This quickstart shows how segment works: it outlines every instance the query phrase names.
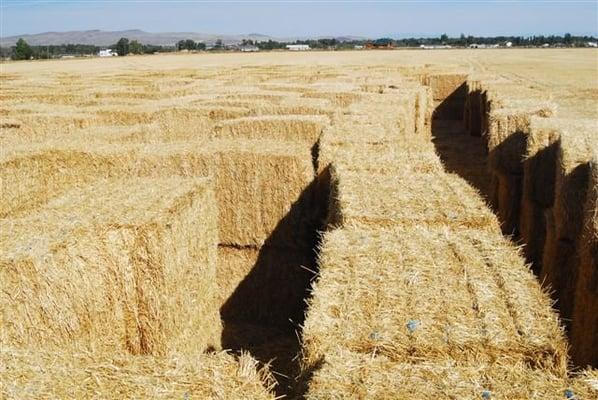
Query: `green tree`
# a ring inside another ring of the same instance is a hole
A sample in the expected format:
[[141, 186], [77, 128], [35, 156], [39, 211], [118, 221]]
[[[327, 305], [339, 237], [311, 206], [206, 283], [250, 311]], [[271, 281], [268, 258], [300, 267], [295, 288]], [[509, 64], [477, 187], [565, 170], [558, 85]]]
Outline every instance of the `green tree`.
[[440, 37], [441, 44], [442, 43], [446, 43], [448, 40], [449, 39], [447, 34], [442, 34]]
[[214, 49], [220, 49], [224, 48], [224, 45], [222, 40], [221, 39], [217, 39], [214, 46]]
[[564, 36], [563, 40], [564, 44], [569, 45], [571, 45], [572, 41], [572, 35], [570, 33], [566, 33]]
[[136, 40], [132, 40], [129, 45], [129, 49], [130, 53], [135, 54], [142, 54], [143, 52], [143, 46], [141, 43]]
[[17, 42], [15, 50], [14, 59], [17, 60], [30, 60], [33, 55], [33, 51], [31, 47], [29, 45], [24, 39], [20, 38]]
[[123, 56], [127, 55], [130, 51], [130, 46], [129, 41], [128, 39], [123, 37], [124, 38], [119, 39], [119, 40], [116, 45], [116, 49], [117, 53], [119, 56]]
[[185, 42], [185, 47], [186, 45], [187, 50], [195, 50], [196, 48], [196, 44], [193, 40], [189, 39], [188, 38]]

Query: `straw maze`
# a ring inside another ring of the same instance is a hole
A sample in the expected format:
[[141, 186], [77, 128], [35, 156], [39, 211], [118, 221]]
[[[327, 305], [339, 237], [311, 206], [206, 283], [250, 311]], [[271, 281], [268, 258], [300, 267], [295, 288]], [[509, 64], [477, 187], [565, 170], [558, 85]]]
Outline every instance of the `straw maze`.
[[[499, 78], [383, 67], [291, 67], [279, 66], [136, 72], [111, 75], [2, 76], [2, 175], [0, 301], [2, 308], [2, 396], [8, 398], [166, 397], [170, 398], [273, 398], [277, 395], [315, 399], [344, 398], [596, 398], [596, 371], [575, 372], [570, 366], [597, 365], [596, 294], [598, 170], [594, 121], [558, 119], [550, 100]], [[567, 331], [540, 279], [550, 284]]]

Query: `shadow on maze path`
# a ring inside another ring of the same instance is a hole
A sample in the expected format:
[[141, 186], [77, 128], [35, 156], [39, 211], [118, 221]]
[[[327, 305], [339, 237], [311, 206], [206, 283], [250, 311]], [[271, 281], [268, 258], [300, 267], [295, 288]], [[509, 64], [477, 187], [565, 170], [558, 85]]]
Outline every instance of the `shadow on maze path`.
[[447, 172], [454, 173], [459, 175], [480, 192], [480, 193], [488, 203], [489, 199], [491, 180], [491, 176], [487, 168], [487, 148], [483, 137], [479, 137], [471, 136], [465, 132], [461, 121], [455, 120], [436, 119], [432, 121], [432, 128], [433, 142], [436, 148], [436, 151], [445, 166]]
[[[270, 369], [277, 381], [276, 395], [291, 399], [302, 399], [307, 386], [298, 376], [300, 372], [300, 348], [301, 326], [305, 318], [306, 304], [310, 294], [311, 283], [317, 273], [317, 253], [320, 238], [319, 233], [327, 213], [329, 179], [327, 170], [306, 187], [289, 212], [278, 224], [274, 231], [261, 248], [256, 263], [220, 309], [224, 326], [221, 340], [223, 348], [237, 352], [246, 351], [263, 364], [270, 364]], [[287, 246], [280, 243], [293, 243]]]

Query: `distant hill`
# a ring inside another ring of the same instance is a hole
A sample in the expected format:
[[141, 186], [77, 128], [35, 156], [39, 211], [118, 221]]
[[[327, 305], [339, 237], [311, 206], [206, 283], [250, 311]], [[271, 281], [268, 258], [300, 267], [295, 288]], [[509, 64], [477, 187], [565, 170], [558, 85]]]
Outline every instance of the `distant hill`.
[[[172, 45], [181, 40], [188, 39], [204, 42], [208, 44], [213, 44], [217, 39], [221, 39], [225, 44], [232, 44], [240, 42], [244, 39], [262, 41], [266, 41], [270, 39], [281, 41], [292, 41], [306, 38], [276, 38], [256, 33], [252, 33], [244, 35], [227, 35], [209, 34], [193, 32], [173, 32], [153, 33], [140, 30], [108, 31], [96, 30], [89, 30], [85, 31], [49, 32], [34, 34], [26, 34], [0, 38], [0, 46], [11, 46], [15, 44], [19, 38], [23, 38], [31, 45], [89, 44], [87, 45], [106, 46], [114, 44], [122, 37], [126, 37], [130, 40], [136, 40], [144, 44], [163, 45], [163, 46]], [[337, 40], [341, 41], [365, 39], [352, 36], [337, 37]]]

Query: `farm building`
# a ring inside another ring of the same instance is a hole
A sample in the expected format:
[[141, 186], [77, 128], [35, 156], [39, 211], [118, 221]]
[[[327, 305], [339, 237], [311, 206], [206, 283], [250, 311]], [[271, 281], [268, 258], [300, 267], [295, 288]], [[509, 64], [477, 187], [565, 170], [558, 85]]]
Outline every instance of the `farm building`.
[[286, 45], [286, 49], [290, 51], [305, 51], [310, 50], [310, 46], [306, 44], [288, 44], [290, 45]]
[[243, 45], [245, 46], [240, 46], [239, 50], [242, 52], [259, 52], [260, 50], [257, 46], [251, 45]]
[[98, 56], [101, 57], [107, 57], [118, 56], [118, 54], [114, 51], [111, 49], [103, 49], [99, 51]]

